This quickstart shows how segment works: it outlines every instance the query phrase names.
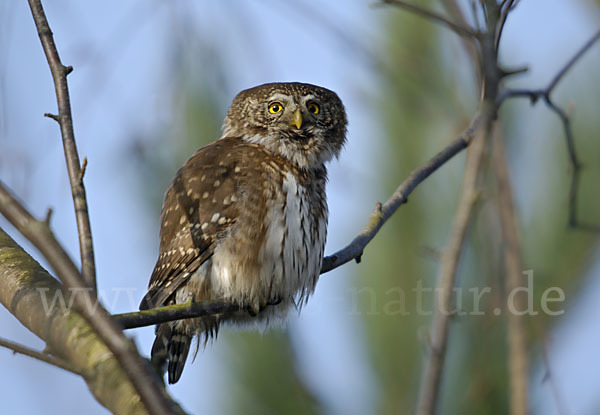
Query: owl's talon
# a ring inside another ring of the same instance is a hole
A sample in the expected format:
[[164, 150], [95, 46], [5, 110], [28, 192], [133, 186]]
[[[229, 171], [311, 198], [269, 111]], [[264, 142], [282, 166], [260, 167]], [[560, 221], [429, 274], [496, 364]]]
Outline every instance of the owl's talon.
[[283, 299], [281, 298], [277, 298], [275, 299], [270, 301], [265, 305], [270, 306], [272, 306], [277, 305], [281, 303]]
[[257, 310], [257, 308], [253, 306], [249, 305], [246, 308], [246, 310], [251, 317], [256, 317], [258, 313], [261, 310]]

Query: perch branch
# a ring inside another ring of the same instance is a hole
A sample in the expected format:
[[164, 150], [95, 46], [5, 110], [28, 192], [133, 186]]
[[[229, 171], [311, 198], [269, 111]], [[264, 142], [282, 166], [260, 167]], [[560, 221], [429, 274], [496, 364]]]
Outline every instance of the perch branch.
[[78, 230], [82, 268], [81, 273], [88, 286], [96, 289], [95, 262], [90, 222], [82, 171], [80, 164], [74, 133], [67, 79], [67, 75], [72, 71], [72, 67], [63, 65], [61, 61], [47, 20], [40, 0], [28, 0], [35, 24], [54, 82], [58, 106], [58, 116], [46, 114], [59, 123], [61, 132], [65, 156], [72, 194]]
[[83, 377], [87, 377], [82, 371], [67, 361], [57, 357], [51, 356], [45, 353], [39, 352], [14, 342], [1, 338], [0, 339], [0, 346], [8, 349], [17, 354], [21, 354], [47, 363], [60, 368], [64, 370]]
[[324, 258], [321, 273], [326, 273], [354, 259], [360, 260], [364, 249], [384, 224], [400, 206], [408, 201], [408, 197], [417, 186], [454, 156], [468, 146], [480, 125], [482, 116], [478, 113], [474, 118], [468, 128], [461, 133], [459, 137], [454, 140], [445, 148], [423, 165], [412, 172], [401, 184], [391, 196], [383, 205], [379, 204], [371, 214], [367, 225], [354, 239], [350, 244], [330, 256]]
[[179, 304], [164, 306], [138, 312], [133, 312], [113, 315], [113, 318], [125, 329], [130, 329], [153, 325], [186, 318], [193, 318], [210, 315], [229, 313], [243, 310], [237, 305], [223, 301], [216, 301], [212, 302], [202, 302]]
[[558, 83], [573, 66], [594, 44], [600, 37], [600, 29], [587, 41], [559, 71], [545, 88], [541, 89], [508, 89], [502, 92], [497, 100], [501, 103], [506, 99], [513, 97], [529, 97], [533, 105], [541, 98], [546, 104], [560, 119], [564, 130], [565, 140], [567, 147], [569, 165], [572, 174], [571, 179], [568, 198], [569, 202], [569, 226], [576, 228], [595, 231], [600, 231], [600, 226], [580, 223], [577, 217], [577, 204], [580, 174], [582, 167], [577, 155], [569, 116], [566, 111], [555, 104], [551, 97], [551, 94]]
[[381, 4], [397, 6], [397, 7], [402, 8], [427, 19], [431, 21], [445, 26], [460, 36], [468, 38], [477, 38], [480, 34], [467, 27], [452, 21], [447, 18], [432, 11], [405, 1], [399, 0], [382, 0]]

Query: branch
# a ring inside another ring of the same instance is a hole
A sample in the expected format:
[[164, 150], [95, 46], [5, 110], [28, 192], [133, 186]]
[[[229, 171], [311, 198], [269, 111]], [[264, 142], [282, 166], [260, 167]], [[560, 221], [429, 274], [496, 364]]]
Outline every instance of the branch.
[[580, 223], [577, 218], [577, 195], [579, 187], [579, 180], [582, 166], [577, 156], [574, 139], [572, 132], [570, 119], [566, 111], [557, 106], [551, 98], [551, 94], [558, 83], [573, 66], [593, 45], [600, 37], [600, 29], [596, 34], [591, 37], [559, 71], [545, 88], [541, 89], [508, 89], [501, 93], [498, 99], [500, 105], [505, 99], [513, 97], [526, 97], [530, 98], [532, 104], [535, 104], [541, 97], [546, 104], [560, 119], [563, 126], [567, 148], [569, 166], [572, 171], [571, 181], [569, 191], [569, 226], [581, 229], [595, 231], [600, 231], [600, 226]]
[[100, 303], [94, 291], [83, 281], [81, 276], [64, 250], [56, 241], [46, 224], [35, 219], [0, 183], [0, 212], [48, 259], [67, 289], [73, 292], [73, 306], [95, 330], [119, 362], [140, 396], [148, 412], [156, 414], [174, 413], [178, 411], [173, 402], [168, 398], [156, 373], [145, 359], [141, 358], [134, 343], [127, 338], [123, 333], [120, 326], [114, 321]]
[[118, 314], [111, 316], [125, 329], [130, 329], [153, 325], [182, 319], [193, 318], [211, 315], [237, 312], [243, 310], [237, 305], [229, 302], [221, 301], [215, 301], [213, 302], [200, 302], [170, 305], [136, 312]]
[[67, 76], [72, 70], [72, 66], [64, 66], [61, 61], [47, 20], [40, 0], [28, 0], [37, 31], [53, 77], [58, 105], [58, 116], [45, 114], [59, 123], [62, 137], [65, 156], [72, 194], [78, 230], [82, 269], [81, 273], [88, 286], [96, 288], [95, 262], [90, 222], [82, 171], [75, 140], [68, 87]]
[[472, 39], [477, 38], [480, 34], [467, 27], [454, 22], [434, 12], [416, 5], [400, 0], [382, 0], [381, 4], [393, 5], [407, 10], [434, 22], [445, 26], [460, 36]]
[[51, 356], [45, 353], [39, 352], [14, 342], [1, 338], [0, 339], [0, 346], [11, 350], [15, 353], [21, 354], [47, 363], [87, 379], [88, 375], [77, 368], [67, 361], [60, 358]]
[[67, 273], [71, 274], [79, 272], [76, 266], [68, 254], [62, 246], [56, 239], [49, 226], [51, 211], [50, 209], [46, 218], [42, 221], [38, 220], [30, 214], [27, 210], [11, 193], [0, 180], [0, 213], [23, 235], [42, 253], [54, 271], [59, 275]]
[[377, 233], [383, 225], [395, 212], [400, 206], [408, 201], [408, 197], [416, 187], [440, 167], [469, 145], [481, 122], [481, 115], [477, 113], [468, 128], [446, 147], [422, 166], [414, 170], [401, 184], [391, 196], [383, 205], [378, 204], [371, 214], [367, 225], [354, 239], [350, 244], [330, 256], [324, 258], [321, 273], [326, 273], [354, 259], [359, 262], [364, 249]]
[[[81, 315], [70, 310], [68, 305], [82, 295], [71, 296], [69, 290], [63, 290], [60, 284], [53, 278], [0, 228], [0, 301], [21, 323], [44, 341], [53, 354], [68, 361], [80, 371], [85, 374], [84, 378], [96, 399], [113, 413], [147, 413], [143, 400], [130, 379], [129, 368], [121, 363], [116, 354], [107, 348], [106, 343], [84, 319]], [[178, 409], [176, 408], [163, 413], [176, 413]]]
[[500, 17], [498, 25], [498, 28], [496, 32], [495, 43], [495, 49], [498, 50], [500, 41], [505, 24], [509, 13], [513, 10], [516, 5], [515, 0], [507, 0], [509, 1], [504, 0], [500, 6]]
[[573, 66], [594, 44], [600, 37], [600, 30], [598, 30], [557, 73], [550, 82], [546, 88], [540, 89], [507, 89], [500, 94], [498, 98], [499, 103], [502, 103], [505, 99], [513, 97], [529, 97], [534, 105], [539, 98], [543, 98], [547, 101], [551, 101], [550, 95], [558, 83]]
[[[517, 231], [517, 221], [512, 196], [510, 180], [507, 170], [507, 165], [501, 140], [497, 134], [493, 141], [494, 147], [492, 159], [494, 171], [498, 188], [498, 204], [504, 249], [504, 260], [506, 272], [506, 293], [516, 293], [518, 288], [522, 286], [522, 275], [523, 269], [520, 243]], [[507, 334], [510, 388], [510, 414], [527, 415], [527, 389], [528, 375], [527, 340], [524, 317], [508, 310], [505, 314], [507, 315]], [[526, 293], [520, 292], [515, 297], [516, 306], [519, 310], [523, 309]]]
[[466, 235], [478, 194], [477, 185], [481, 172], [485, 152], [497, 114], [498, 105], [497, 101], [498, 87], [502, 71], [498, 70], [497, 53], [494, 40], [499, 17], [498, 4], [493, 0], [487, 0], [485, 4], [487, 12], [487, 33], [480, 38], [481, 72], [484, 76], [483, 97], [480, 103], [480, 111], [484, 114], [483, 127], [474, 139], [469, 152], [463, 178], [462, 190], [449, 238], [448, 244], [442, 256], [435, 292], [439, 293], [431, 324], [430, 341], [420, 385], [416, 411], [418, 415], [434, 415], [439, 398], [439, 392], [445, 359], [450, 327], [451, 305], [458, 266]]
[[449, 238], [448, 245], [442, 255], [437, 285], [434, 291], [439, 294], [431, 323], [430, 343], [420, 387], [416, 413], [422, 415], [435, 413], [435, 408], [437, 404], [449, 333], [453, 292], [461, 253], [463, 249], [467, 231], [479, 193], [477, 185], [488, 139], [489, 132], [493, 121], [492, 116], [486, 119], [485, 128], [474, 139], [471, 145], [463, 177], [462, 190]]

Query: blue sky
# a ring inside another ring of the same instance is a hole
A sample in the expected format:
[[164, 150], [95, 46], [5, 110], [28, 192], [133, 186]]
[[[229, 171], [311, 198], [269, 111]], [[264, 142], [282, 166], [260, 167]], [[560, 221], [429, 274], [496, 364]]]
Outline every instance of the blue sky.
[[[59, 0], [44, 4], [63, 61], [75, 68], [69, 79], [79, 152], [89, 159], [86, 181], [96, 251], [101, 298], [112, 313], [135, 310], [154, 264], [158, 241], [158, 213], [142, 207], [145, 201], [128, 154], [133, 139], [143, 140], [175, 117], [171, 112], [170, 38], [185, 35], [179, 21], [192, 21], [195, 35], [188, 38], [192, 48], [199, 38], [208, 46], [227, 45], [228, 82], [223, 93], [231, 99], [240, 89], [275, 80], [296, 80], [323, 85], [339, 93], [347, 108], [350, 123], [348, 144], [342, 157], [330, 167], [330, 206], [328, 254], [346, 244], [363, 225], [376, 200], [387, 198], [377, 183], [377, 159], [386, 149], [377, 139], [376, 108], [377, 68], [366, 59], [382, 39], [381, 20], [390, 9], [369, 7], [369, 1], [319, 2], [320, 17], [334, 24], [335, 30], [323, 28], [319, 19], [309, 18], [317, 3], [301, 0], [291, 5], [251, 1], [190, 2], [128, 1], [86, 2]], [[53, 226], [74, 259], [78, 256], [75, 222], [57, 126], [41, 114], [55, 111], [56, 105], [51, 79], [26, 2], [9, 0], [0, 4], [0, 149], [0, 176], [38, 217], [50, 206], [54, 207]], [[367, 413], [373, 404], [371, 389], [378, 387], [365, 362], [360, 323], [352, 315], [348, 294], [354, 265], [348, 265], [323, 277], [313, 298], [300, 316], [293, 316], [289, 322], [305, 375], [334, 413]], [[596, 30], [598, 19], [579, 3], [556, 0], [523, 0], [506, 27], [502, 54], [513, 66], [530, 63], [530, 73], [516, 80], [515, 85], [543, 86], [566, 59]], [[83, 381], [51, 367], [0, 349], [0, 391], [6, 413], [75, 413], [86, 407], [86, 414], [106, 413], [91, 397]], [[592, 371], [584, 359], [595, 354], [600, 339], [589, 313], [598, 309], [583, 296], [577, 310], [562, 319], [556, 333], [567, 333], [572, 342], [560, 341], [550, 351], [568, 408], [584, 410], [594, 403], [595, 392], [584, 387], [585, 383], [597, 384], [599, 370]], [[172, 390], [175, 397], [193, 413], [214, 413], [226, 393], [227, 376], [218, 360], [224, 358], [226, 345], [216, 342], [187, 367], [185, 376]], [[6, 310], [0, 309], [1, 336], [41, 349], [43, 343], [21, 326]], [[544, 414], [551, 410], [548, 387], [534, 385], [534, 408]], [[139, 349], [148, 352], [154, 335], [150, 328], [134, 332]], [[574, 77], [600, 60], [598, 47], [568, 75]], [[540, 143], [534, 139], [524, 144], [523, 159], [539, 149]], [[590, 288], [598, 294], [598, 266], [589, 275]], [[526, 200], [525, 187], [536, 178], [528, 177], [517, 188], [518, 198]], [[542, 122], [548, 115], [536, 108], [530, 112]], [[16, 236], [14, 230], [1, 219], [0, 224]], [[157, 151], [168, 149], [169, 143], [161, 143]], [[523, 162], [516, 166], [522, 169], [532, 167]]]

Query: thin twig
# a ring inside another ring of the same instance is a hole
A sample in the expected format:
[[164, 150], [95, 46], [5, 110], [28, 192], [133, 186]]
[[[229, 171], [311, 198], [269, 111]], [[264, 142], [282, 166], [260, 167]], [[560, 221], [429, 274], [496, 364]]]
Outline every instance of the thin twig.
[[442, 255], [439, 271], [438, 281], [435, 290], [438, 294], [432, 318], [429, 347], [420, 386], [416, 414], [421, 415], [429, 415], [434, 413], [437, 405], [449, 334], [450, 319], [452, 315], [451, 306], [458, 265], [466, 237], [467, 231], [479, 193], [477, 185], [479, 180], [481, 167], [484, 156], [490, 128], [493, 120], [489, 117], [484, 128], [477, 135], [471, 144], [463, 177], [462, 189], [447, 246]]
[[503, 1], [500, 6], [500, 18], [497, 31], [496, 32], [495, 45], [495, 49], [498, 50], [500, 41], [504, 27], [506, 23], [509, 14], [512, 10], [514, 5], [515, 0], [507, 0], [509, 2]]
[[515, 97], [529, 97], [534, 104], [541, 98], [551, 101], [550, 96], [557, 84], [573, 66], [600, 38], [600, 29], [574, 54], [574, 56], [565, 63], [544, 89], [507, 89], [500, 93], [498, 99], [500, 105], [505, 99]]
[[[477, 88], [481, 88], [482, 80], [481, 68], [479, 64], [479, 51], [477, 42], [472, 42], [462, 36], [461, 42], [470, 59], [476, 77], [475, 84]], [[456, 22], [462, 26], [467, 26], [468, 24], [467, 20], [464, 15], [461, 7], [458, 3], [458, 0], [447, 0], [442, 3], [448, 13]], [[477, 31], [479, 34], [480, 30], [479, 25], [475, 10], [473, 10]]]
[[553, 90], [556, 85], [564, 76], [573, 65], [587, 52], [600, 37], [600, 30], [598, 30], [595, 35], [593, 35], [556, 75], [547, 88], [549, 92]]
[[506, 272], [505, 284], [507, 293], [515, 293], [514, 301], [515, 309], [506, 309], [507, 323], [508, 368], [510, 384], [510, 413], [517, 415], [527, 415], [527, 389], [528, 375], [527, 339], [524, 318], [513, 310], [522, 310], [526, 300], [525, 293], [516, 291], [522, 286], [523, 272], [520, 243], [517, 230], [517, 221], [512, 196], [512, 192], [502, 143], [497, 134], [493, 141], [494, 145], [492, 158], [494, 174], [498, 189], [498, 196], [497, 200], [500, 218], [504, 249], [504, 260]]
[[29, 348], [6, 339], [0, 338], [0, 346], [11, 350], [15, 353], [21, 354], [47, 363], [79, 376], [86, 377], [86, 375], [71, 364], [63, 359], [46, 354]]
[[401, 205], [408, 201], [408, 197], [416, 187], [440, 167], [469, 145], [481, 122], [481, 116], [479, 112], [474, 118], [468, 128], [461, 133], [459, 137], [454, 140], [445, 148], [423, 165], [412, 172], [401, 184], [386, 202], [382, 205], [377, 207], [371, 214], [367, 225], [353, 240], [350, 244], [330, 256], [324, 258], [321, 273], [326, 273], [354, 259], [360, 258], [364, 249], [383, 225]]
[[558, 83], [573, 66], [593, 45], [600, 37], [600, 30], [592, 36], [557, 73], [545, 88], [541, 89], [507, 89], [500, 94], [498, 98], [498, 103], [501, 104], [505, 99], [513, 97], [528, 97], [533, 105], [541, 98], [549, 108], [552, 111], [560, 118], [564, 131], [565, 140], [567, 147], [568, 160], [572, 175], [569, 190], [568, 203], [569, 209], [569, 217], [568, 222], [570, 227], [584, 230], [595, 231], [600, 231], [600, 226], [580, 223], [577, 217], [577, 196], [579, 188], [579, 181], [582, 165], [577, 156], [574, 139], [572, 132], [570, 119], [566, 111], [555, 104], [551, 97], [551, 95]]
[[421, 7], [401, 0], [382, 0], [381, 4], [393, 5], [407, 10], [411, 12], [426, 18], [431, 21], [445, 26], [461, 36], [473, 39], [478, 37], [480, 35], [469, 27], [458, 24], [452, 21], [447, 18], [427, 9]]
[[40, 0], [28, 0], [41, 43], [53, 77], [59, 112], [58, 116], [46, 115], [56, 120], [60, 126], [65, 156], [74, 205], [78, 231], [82, 268], [81, 273], [88, 286], [96, 289], [96, 272], [92, 237], [85, 188], [83, 184], [81, 169], [74, 134], [69, 93], [68, 89], [67, 76], [74, 68], [62, 64], [47, 20]]

